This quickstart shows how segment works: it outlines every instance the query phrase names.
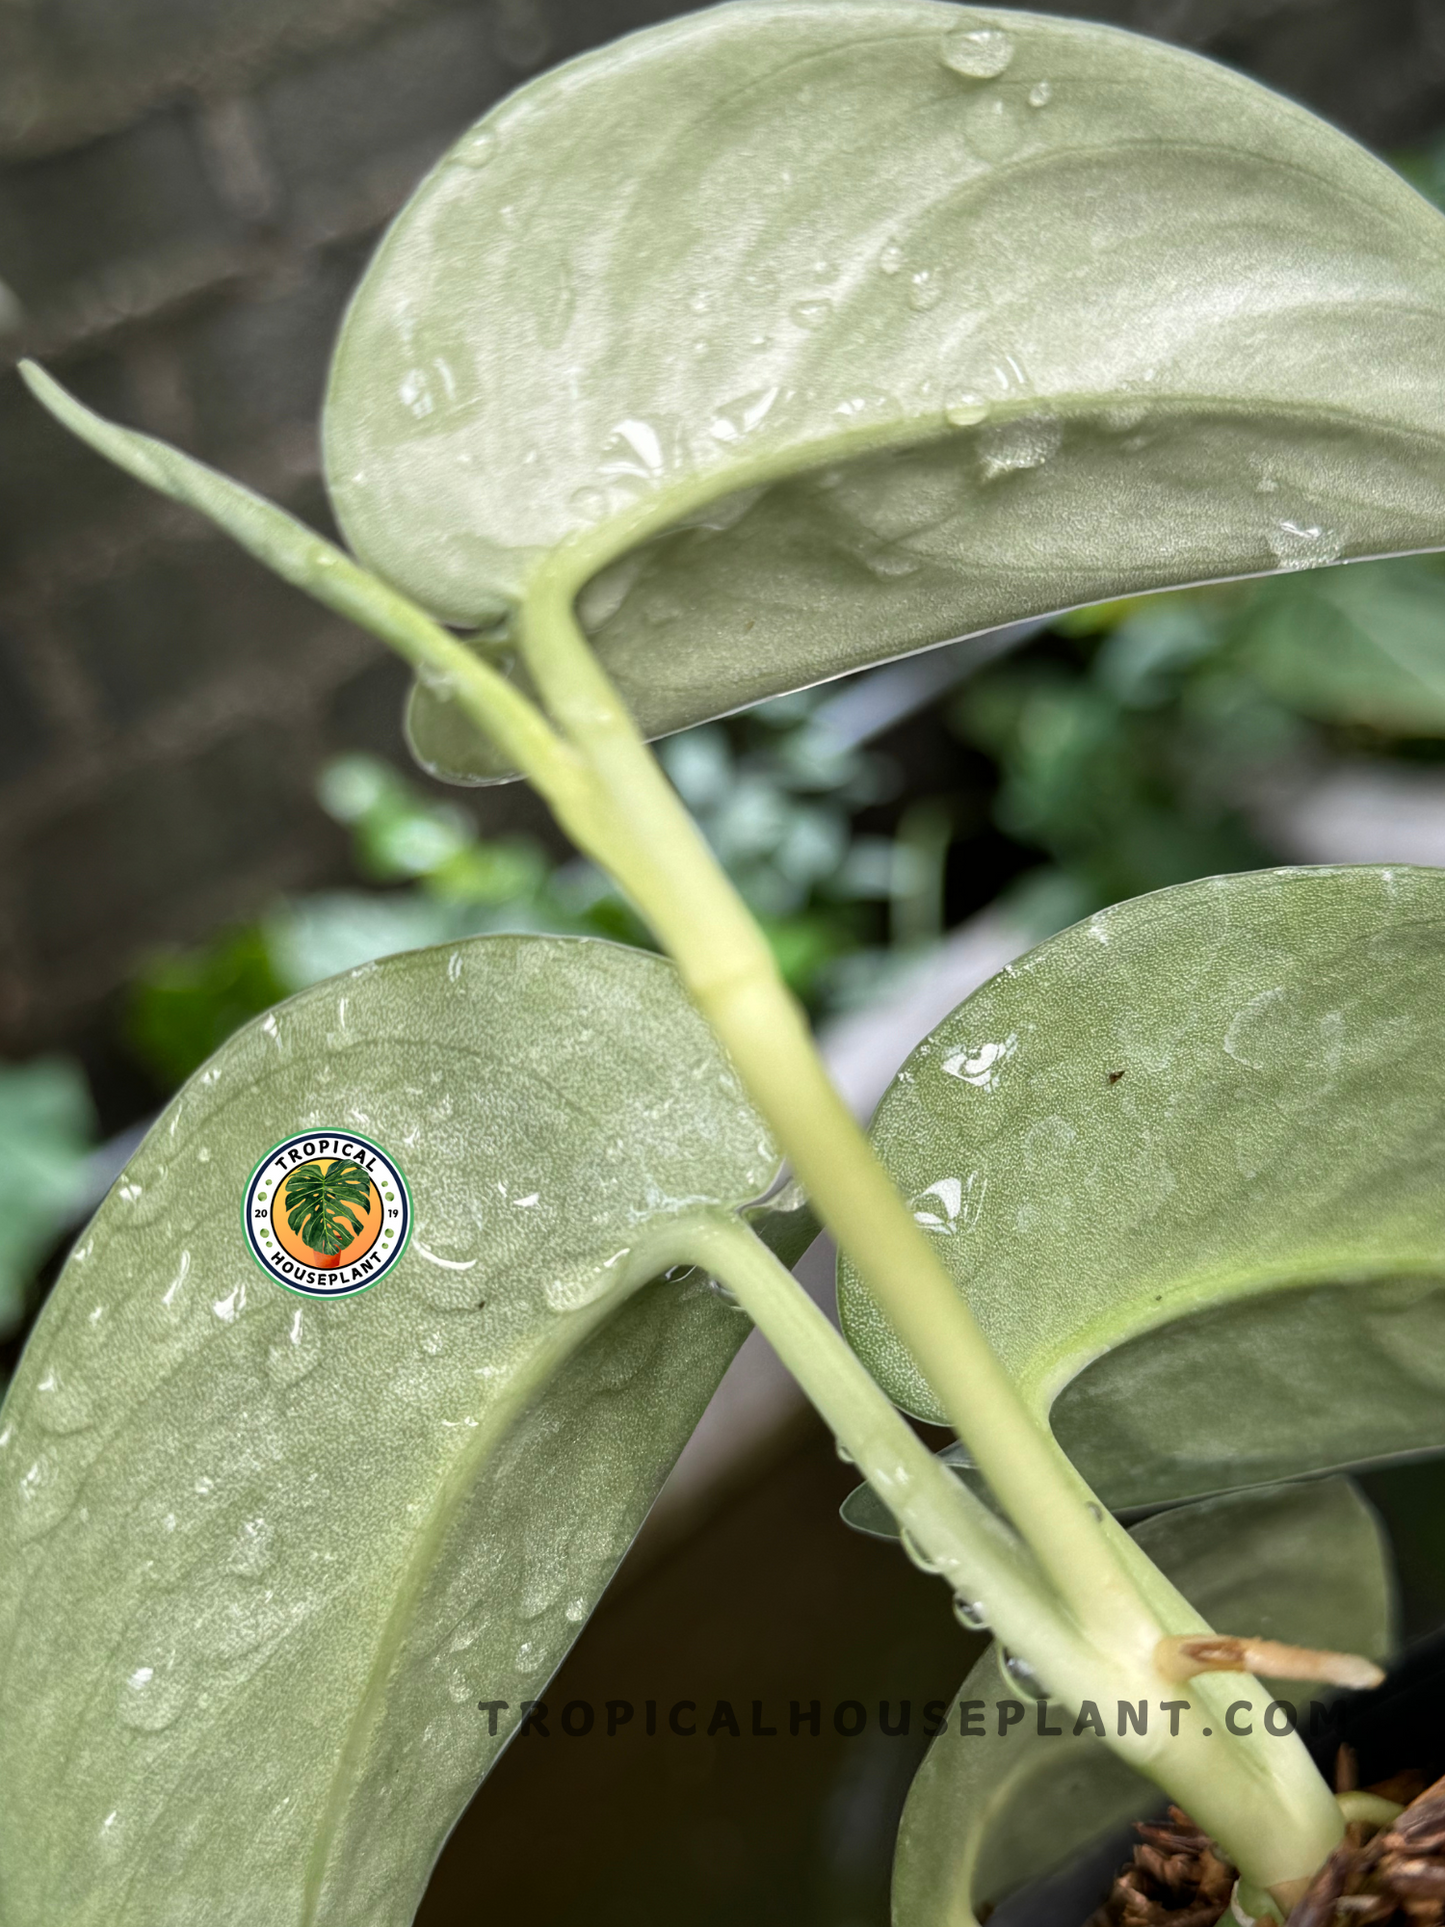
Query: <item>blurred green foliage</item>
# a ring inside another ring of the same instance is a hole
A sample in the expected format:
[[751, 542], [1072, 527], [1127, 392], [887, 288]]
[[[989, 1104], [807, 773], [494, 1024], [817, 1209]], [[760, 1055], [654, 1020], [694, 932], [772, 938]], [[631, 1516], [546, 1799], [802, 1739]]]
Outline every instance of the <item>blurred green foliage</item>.
[[[1059, 619], [1034, 647], [993, 661], [961, 684], [945, 711], [950, 728], [996, 767], [993, 822], [1017, 847], [1025, 875], [1012, 891], [1012, 907], [1039, 936], [1112, 902], [1190, 878], [1281, 861], [1253, 804], [1278, 774], [1349, 753], [1391, 754], [1445, 737], [1445, 564], [1428, 557], [1348, 565], [1096, 606]], [[192, 951], [153, 956], [135, 978], [126, 1026], [133, 1049], [167, 1089], [193, 1070], [238, 1024], [293, 991], [383, 954], [487, 932], [530, 931], [594, 935], [647, 946], [651, 937], [609, 880], [585, 859], [557, 860], [530, 839], [482, 837], [464, 805], [423, 795], [411, 781], [371, 757], [343, 756], [323, 772], [319, 802], [352, 833], [356, 866], [367, 887], [305, 895]], [[859, 832], [858, 816], [895, 796], [903, 779], [889, 758], [833, 730], [831, 690], [804, 691], [666, 740], [658, 752], [669, 775], [766, 932], [787, 980], [819, 1018], [864, 1001], [945, 932], [945, 880], [957, 829], [943, 799], [909, 798], [889, 836]]]
[[135, 1051], [165, 1088], [174, 1087], [218, 1048], [239, 1025], [284, 997], [288, 990], [276, 974], [263, 932], [254, 925], [222, 933], [209, 944], [190, 950], [159, 953], [147, 963], [130, 999], [128, 1034]]
[[1350, 757], [1413, 754], [1445, 735], [1445, 564], [1431, 557], [1357, 564], [1102, 605], [1060, 619], [1041, 648], [983, 670], [950, 704], [949, 723], [963, 740], [988, 754], [999, 768], [994, 820], [1010, 836], [1049, 859], [1014, 886], [1015, 905], [1042, 934], [1115, 901], [1202, 875], [1260, 867], [1284, 859], [1271, 845], [1261, 802], [1280, 780]]
[[[374, 758], [351, 754], [328, 765], [317, 788], [321, 807], [352, 832], [354, 861], [368, 888], [315, 893], [279, 905], [258, 922], [224, 931], [198, 949], [157, 953], [142, 964], [130, 991], [125, 1030], [133, 1051], [167, 1089], [189, 1074], [242, 1022], [298, 989], [379, 956], [477, 934], [524, 931], [592, 935], [649, 947], [652, 939], [630, 905], [597, 867], [582, 859], [556, 860], [537, 843], [521, 837], [483, 838], [465, 806], [424, 796], [412, 782]], [[819, 1013], [848, 994], [840, 963], [883, 952], [890, 906], [905, 945], [936, 934], [942, 919], [941, 879], [947, 832], [906, 833], [895, 839], [856, 834], [854, 813], [888, 795], [898, 778], [886, 760], [836, 737], [826, 725], [826, 689], [780, 699], [733, 721], [684, 732], [661, 745], [662, 763], [765, 930], [787, 982]]]

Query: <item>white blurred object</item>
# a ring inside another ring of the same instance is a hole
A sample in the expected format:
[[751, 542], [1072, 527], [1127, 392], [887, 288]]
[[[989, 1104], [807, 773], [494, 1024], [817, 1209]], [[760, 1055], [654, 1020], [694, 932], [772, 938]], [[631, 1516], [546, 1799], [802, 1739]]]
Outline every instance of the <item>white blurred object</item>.
[[1382, 761], [1345, 762], [1261, 800], [1255, 818], [1266, 839], [1291, 861], [1328, 864], [1403, 863], [1445, 868], [1445, 773]]

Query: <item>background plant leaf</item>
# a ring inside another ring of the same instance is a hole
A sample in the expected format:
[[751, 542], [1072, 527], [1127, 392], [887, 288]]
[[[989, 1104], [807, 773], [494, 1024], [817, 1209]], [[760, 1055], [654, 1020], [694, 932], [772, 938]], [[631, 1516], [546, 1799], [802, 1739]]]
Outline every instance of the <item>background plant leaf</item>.
[[[1054, 1711], [1050, 1723], [1064, 1728], [1063, 1738], [1040, 1737], [1032, 1715], [999, 1738], [994, 1706], [1019, 1693], [1003, 1672], [995, 1644], [971, 1671], [916, 1776], [902, 1819], [895, 1862], [893, 1906], [894, 1927], [971, 1927], [978, 1910], [1065, 1861], [1094, 1836], [1158, 1808], [1159, 1791], [1088, 1731], [1075, 1738], [1068, 1714]], [[1216, 1628], [1389, 1658], [1394, 1642], [1394, 1587], [1388, 1546], [1374, 1513], [1351, 1481], [1333, 1478], [1210, 1499], [1157, 1515], [1131, 1529], [1133, 1538]], [[959, 1700], [986, 1701], [987, 1734], [961, 1736]], [[1303, 1683], [1261, 1683], [1299, 1709], [1317, 1689]], [[1112, 1725], [1116, 1708], [1100, 1709]]]
[[[460, 1809], [578, 1632], [749, 1325], [695, 1274], [655, 1281], [657, 1239], [683, 1212], [740, 1206], [768, 1188], [778, 1159], [725, 1061], [665, 961], [603, 942], [495, 937], [393, 958], [304, 992], [234, 1037], [171, 1103], [82, 1238], [38, 1324], [4, 1409], [0, 1441], [0, 1905], [6, 1919], [176, 1927], [222, 1916], [233, 1927], [371, 1927], [409, 1920], [435, 1854]], [[260, 1274], [240, 1237], [238, 1205], [256, 1159], [283, 1134], [353, 1119], [400, 1161], [415, 1200], [414, 1234], [403, 1258], [375, 1290], [333, 1303], [293, 1297]], [[510, 1702], [491, 1736], [480, 1700]], [[779, 1199], [761, 1229], [800, 1217]]]
[[1420, 559], [1313, 573], [1308, 580], [1262, 584], [1239, 618], [1237, 642], [1241, 658], [1264, 686], [1301, 712], [1325, 720], [1361, 724], [1409, 736], [1436, 734], [1445, 724], [1445, 579], [1437, 559]]
[[[1182, 51], [1095, 24], [909, 0], [741, 0], [647, 31], [539, 77], [500, 105], [446, 155], [392, 226], [356, 296], [335, 359], [325, 421], [327, 475], [342, 527], [363, 561], [450, 620], [500, 625], [556, 546], [583, 533], [606, 561], [580, 603], [599, 652], [646, 730], [657, 733], [952, 636], [1134, 590], [1440, 544], [1445, 538], [1445, 222], [1399, 177], [1336, 131], [1246, 79]], [[438, 692], [417, 692], [410, 727], [423, 762], [462, 781], [498, 773]]]
[[[1116, 1510], [1445, 1446], [1445, 1190], [1445, 1044], [1437, 1017], [1445, 994], [1445, 872], [1404, 867], [1275, 870], [1203, 880], [1122, 903], [1049, 940], [967, 999], [910, 1057], [874, 1116], [872, 1139], [1023, 1392], [1106, 1503]], [[931, 1395], [845, 1263], [839, 1285], [845, 1331], [880, 1381], [910, 1411], [937, 1418]]]

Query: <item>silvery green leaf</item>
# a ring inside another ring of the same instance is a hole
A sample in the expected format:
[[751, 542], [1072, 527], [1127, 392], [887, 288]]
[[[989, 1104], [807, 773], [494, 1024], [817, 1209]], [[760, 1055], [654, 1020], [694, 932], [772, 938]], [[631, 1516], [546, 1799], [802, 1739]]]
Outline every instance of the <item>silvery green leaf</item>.
[[[1445, 1446], [1445, 1194], [1437, 1179], [1445, 1153], [1445, 872], [1405, 867], [1278, 870], [1207, 879], [1123, 903], [1047, 941], [965, 1000], [910, 1056], [875, 1114], [871, 1138], [1025, 1396], [1106, 1504], [1119, 1510]], [[839, 1278], [844, 1329], [875, 1375], [907, 1409], [937, 1419], [932, 1395], [845, 1264]]]
[[[695, 1273], [657, 1279], [670, 1227], [691, 1212], [740, 1208], [769, 1189], [779, 1160], [711, 1035], [662, 959], [595, 941], [496, 937], [391, 958], [305, 991], [233, 1037], [168, 1107], [81, 1239], [34, 1333], [0, 1418], [0, 1908], [6, 1920], [120, 1927], [379, 1927], [409, 1921], [446, 1831], [580, 1630], [749, 1325]], [[411, 1190], [416, 1226], [404, 1256], [364, 1295], [330, 1301], [294, 1296], [261, 1272], [243, 1241], [239, 1210], [252, 1167], [289, 1133], [328, 1126], [364, 1130], [396, 1159]], [[762, 1228], [790, 1238], [798, 1199], [781, 1198]], [[482, 1701], [507, 1701], [492, 1733]]]
[[[1410, 186], [1335, 130], [1250, 81], [1188, 53], [1092, 23], [908, 0], [740, 0], [648, 30], [533, 80], [465, 135], [422, 184], [388, 233], [354, 300], [333, 367], [325, 419], [326, 473], [343, 528], [364, 563], [456, 623], [502, 626], [563, 545], [582, 544], [596, 573], [579, 605], [598, 650], [650, 734], [948, 638], [1111, 595], [1445, 542], [1445, 221]], [[422, 690], [411, 723], [422, 761], [463, 781], [497, 773], [460, 717]]]

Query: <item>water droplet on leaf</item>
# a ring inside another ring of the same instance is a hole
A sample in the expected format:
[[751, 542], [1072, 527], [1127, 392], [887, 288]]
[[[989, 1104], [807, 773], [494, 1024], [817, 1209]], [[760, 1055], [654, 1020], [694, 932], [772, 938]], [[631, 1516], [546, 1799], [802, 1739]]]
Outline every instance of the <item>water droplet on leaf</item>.
[[123, 1724], [139, 1731], [158, 1732], [170, 1727], [180, 1715], [187, 1697], [184, 1683], [177, 1674], [173, 1656], [130, 1668], [123, 1676], [117, 1706], [118, 1716]]
[[227, 1570], [249, 1576], [259, 1575], [272, 1563], [275, 1555], [275, 1528], [263, 1517], [258, 1516], [243, 1522], [237, 1534], [231, 1555], [226, 1562]]
[[946, 36], [940, 55], [945, 66], [968, 79], [993, 79], [1005, 72], [1014, 57], [1014, 43], [1008, 34], [996, 29], [958, 30]]
[[790, 310], [790, 317], [797, 325], [810, 329], [814, 329], [824, 324], [832, 315], [832, 303], [824, 297], [797, 302]]
[[1063, 435], [1062, 422], [1051, 416], [1033, 416], [1005, 423], [984, 431], [980, 438], [980, 456], [983, 479], [988, 482], [1006, 474], [1041, 468], [1059, 450]]
[[37, 1422], [43, 1429], [53, 1434], [63, 1435], [85, 1430], [93, 1421], [93, 1411], [91, 1398], [87, 1388], [78, 1381], [64, 1377], [52, 1366], [37, 1386], [34, 1411]]
[[927, 312], [936, 306], [942, 298], [944, 287], [933, 269], [923, 268], [911, 274], [908, 296], [909, 307], [916, 312]]
[[283, 1386], [295, 1383], [309, 1374], [319, 1362], [321, 1349], [318, 1336], [304, 1321], [302, 1309], [298, 1308], [293, 1312], [285, 1337], [269, 1346], [266, 1362], [267, 1374], [275, 1384]]
[[1046, 79], [1041, 79], [1030, 88], [1027, 98], [1031, 108], [1040, 109], [1048, 105], [1052, 97], [1052, 84]]
[[453, 157], [458, 164], [473, 169], [480, 169], [490, 164], [495, 157], [497, 150], [497, 137], [490, 128], [482, 127], [474, 130], [464, 137], [454, 151]]
[[615, 425], [603, 450], [602, 472], [636, 477], [646, 480], [661, 475], [666, 464], [661, 436], [651, 422], [638, 418], [626, 418]]
[[608, 511], [608, 497], [603, 489], [591, 485], [581, 487], [574, 491], [569, 500], [569, 506], [578, 519], [591, 524], [604, 520]]
[[1008, 101], [998, 96], [990, 96], [974, 101], [966, 114], [965, 131], [968, 143], [981, 158], [989, 162], [1003, 161], [1016, 150], [1022, 139], [1022, 124]]
[[1044, 1700], [1048, 1697], [1047, 1690], [1035, 1669], [1024, 1659], [1005, 1650], [1001, 1653], [1001, 1664], [1004, 1675], [1019, 1692], [1034, 1700]]
[[901, 1544], [908, 1558], [920, 1571], [930, 1574], [936, 1574], [939, 1570], [937, 1563], [927, 1554], [905, 1527], [900, 1533]]
[[748, 394], [724, 404], [708, 424], [708, 432], [715, 439], [727, 444], [735, 443], [759, 427], [769, 414], [781, 391], [775, 386]]
[[17, 1539], [23, 1544], [43, 1536], [61, 1523], [69, 1513], [75, 1480], [68, 1475], [56, 1451], [40, 1453], [17, 1481], [20, 1505], [16, 1528]]
[[1343, 546], [1342, 538], [1331, 529], [1299, 521], [1285, 520], [1280, 522], [1268, 533], [1268, 544], [1283, 570], [1295, 570], [1329, 563], [1339, 559]]
[[967, 1631], [980, 1632], [988, 1630], [988, 1621], [982, 1606], [976, 1602], [972, 1602], [961, 1596], [955, 1596], [953, 1603], [953, 1610], [955, 1618]]
[[397, 390], [398, 400], [416, 419], [423, 419], [432, 413], [436, 405], [426, 370], [414, 367], [404, 374]]

